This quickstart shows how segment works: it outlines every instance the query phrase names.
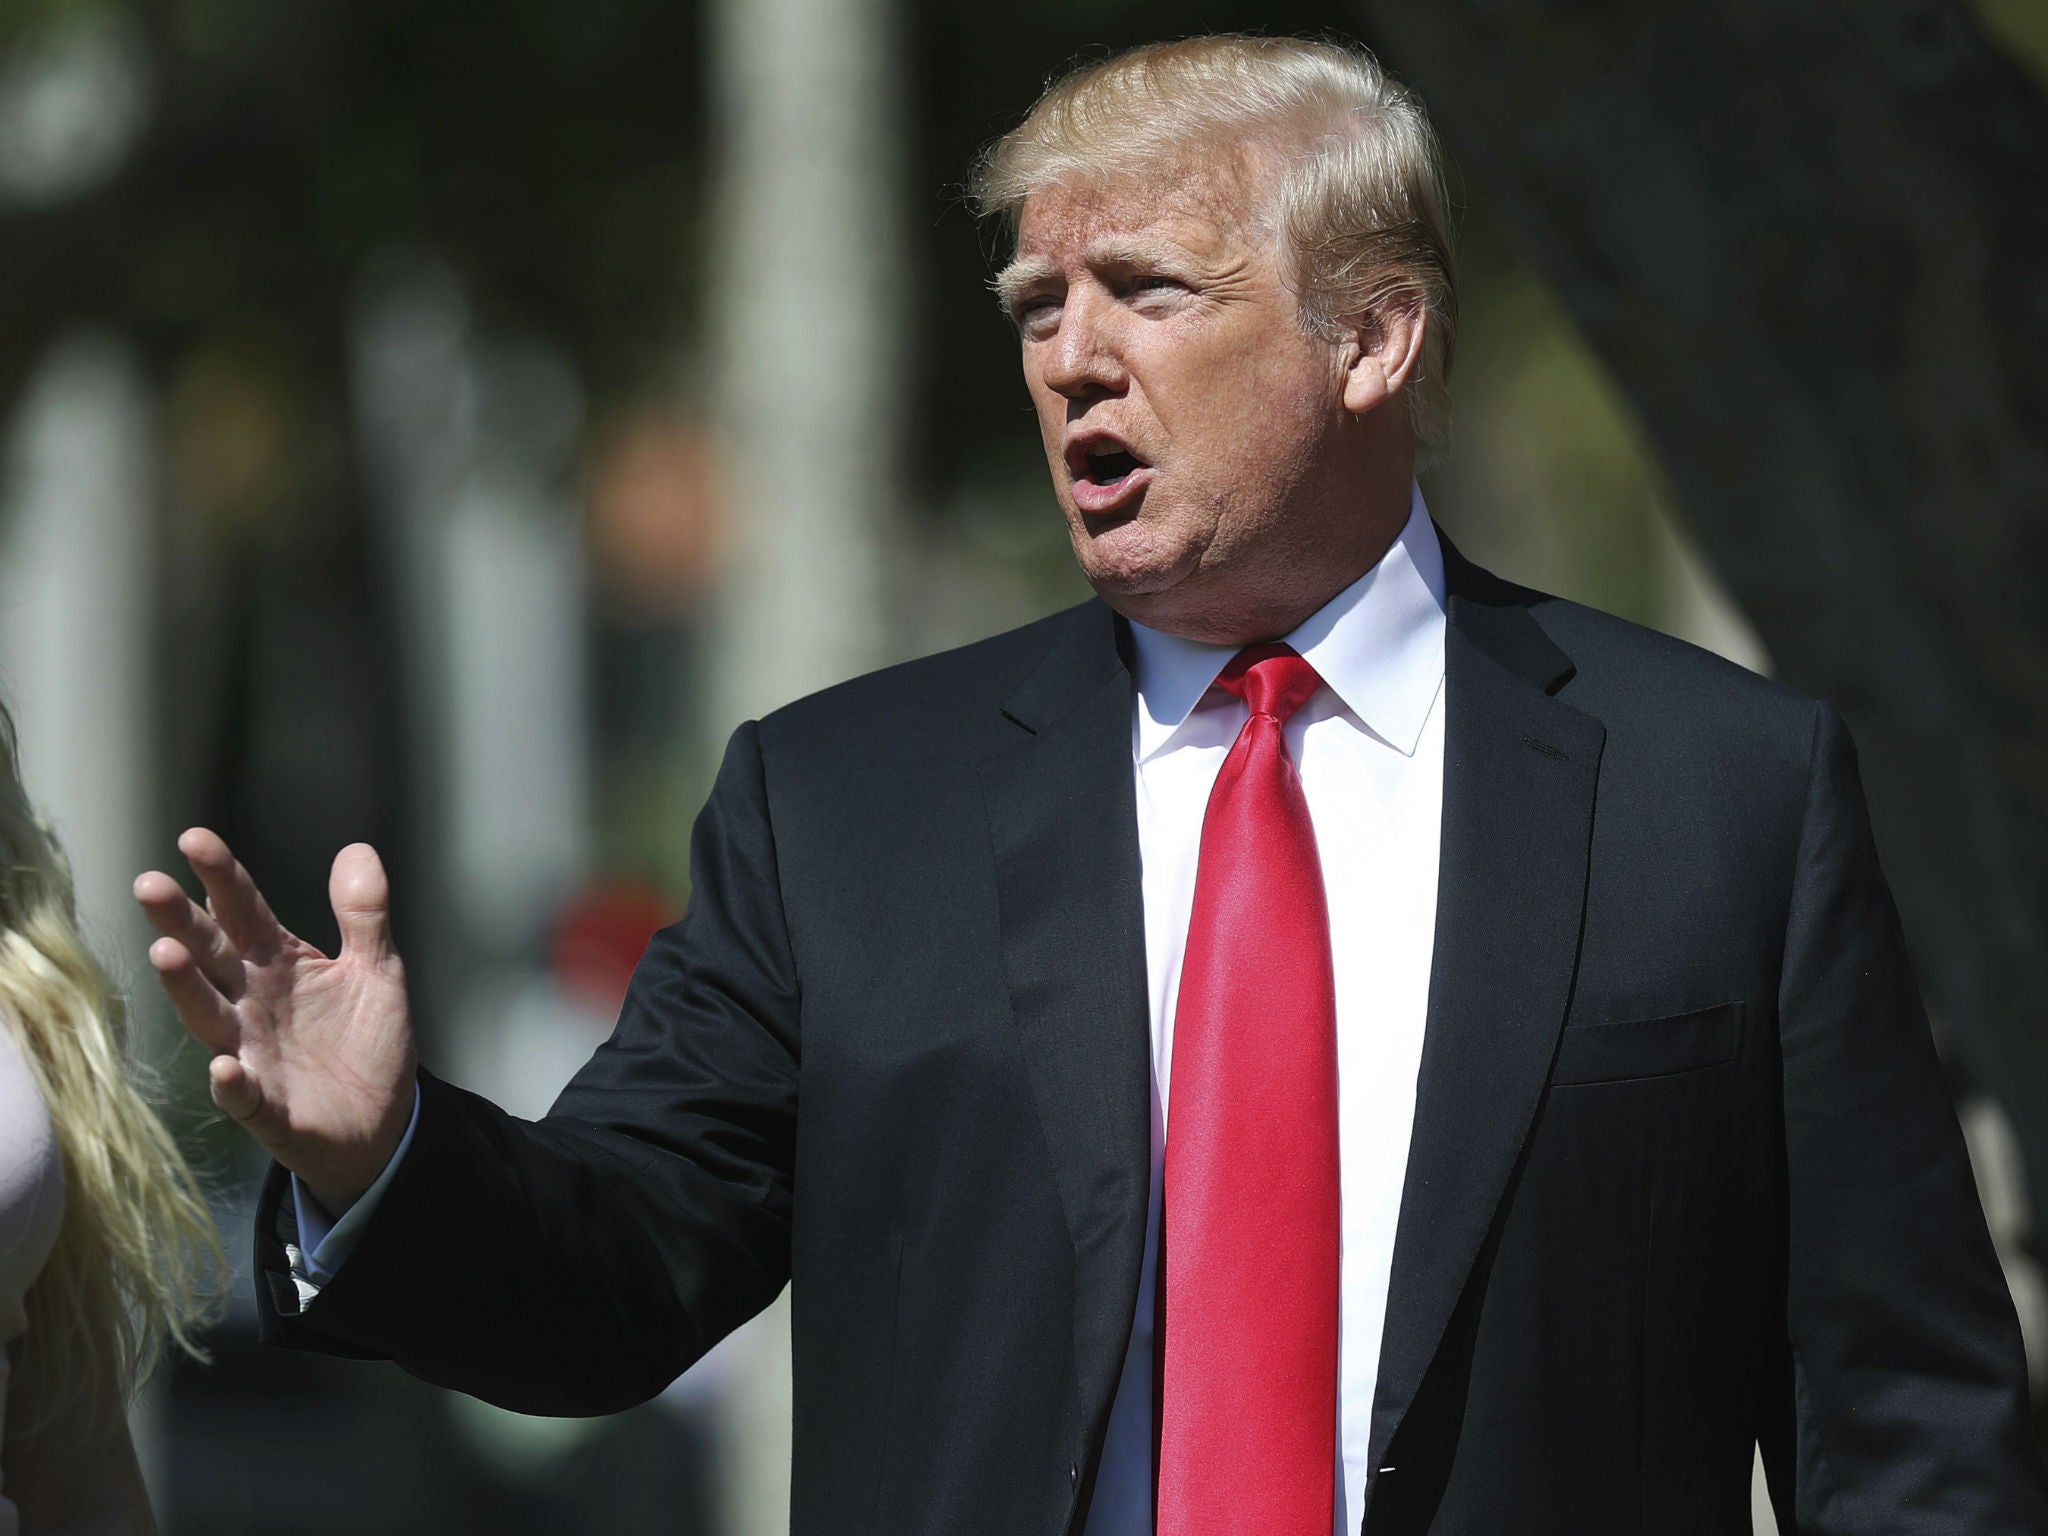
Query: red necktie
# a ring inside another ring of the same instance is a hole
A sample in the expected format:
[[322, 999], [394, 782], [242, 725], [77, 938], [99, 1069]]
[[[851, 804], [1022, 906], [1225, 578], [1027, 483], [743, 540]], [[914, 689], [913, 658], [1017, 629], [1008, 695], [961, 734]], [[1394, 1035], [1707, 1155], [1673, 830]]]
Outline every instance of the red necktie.
[[1339, 1175], [1334, 992], [1327, 908], [1310, 815], [1282, 724], [1321, 684], [1311, 665], [1283, 645], [1241, 651], [1218, 677], [1218, 685], [1244, 698], [1252, 711], [1219, 772], [1205, 814], [1173, 1039], [1163, 1201], [1165, 1289], [1158, 1536], [1329, 1536], [1334, 1515], [1339, 1287]]

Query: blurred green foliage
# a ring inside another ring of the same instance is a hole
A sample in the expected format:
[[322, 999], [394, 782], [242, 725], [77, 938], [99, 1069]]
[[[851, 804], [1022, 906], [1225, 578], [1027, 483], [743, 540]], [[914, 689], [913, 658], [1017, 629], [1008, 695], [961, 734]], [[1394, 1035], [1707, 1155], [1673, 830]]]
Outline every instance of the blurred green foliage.
[[2048, 83], [2048, 7], [2039, 0], [1971, 0], [1972, 7], [1988, 33], [2013, 59], [2044, 83]]

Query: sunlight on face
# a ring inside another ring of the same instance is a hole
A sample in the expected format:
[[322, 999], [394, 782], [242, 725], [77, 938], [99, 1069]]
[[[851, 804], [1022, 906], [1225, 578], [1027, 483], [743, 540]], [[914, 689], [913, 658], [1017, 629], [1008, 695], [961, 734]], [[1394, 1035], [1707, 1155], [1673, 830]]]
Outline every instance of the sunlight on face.
[[1314, 533], [1331, 441], [1344, 424], [1337, 349], [1307, 333], [1283, 274], [1277, 237], [1258, 218], [1244, 175], [1204, 165], [1176, 175], [1047, 188], [1026, 199], [1014, 260], [996, 282], [1020, 334], [1023, 366], [1055, 487], [1080, 565], [1099, 593], [1135, 618], [1198, 596], [1233, 570]]

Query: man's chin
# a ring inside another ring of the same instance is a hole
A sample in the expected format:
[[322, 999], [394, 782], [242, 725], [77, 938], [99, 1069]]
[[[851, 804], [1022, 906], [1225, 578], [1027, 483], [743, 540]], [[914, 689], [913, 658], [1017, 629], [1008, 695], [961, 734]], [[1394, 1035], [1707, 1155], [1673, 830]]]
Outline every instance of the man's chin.
[[1179, 584], [1180, 573], [1124, 570], [1097, 572], [1083, 570], [1084, 574], [1097, 592], [1107, 600], [1126, 598], [1137, 600], [1166, 593]]
[[1186, 579], [1188, 571], [1176, 568], [1120, 567], [1095, 570], [1084, 565], [1083, 573], [1097, 594], [1126, 616], [1146, 623], [1145, 612], [1171, 601]]
[[1075, 540], [1075, 555], [1086, 579], [1099, 595], [1114, 605], [1125, 600], [1139, 602], [1173, 592], [1197, 569], [1199, 554], [1187, 550], [1169, 558], [1140, 539], [1123, 539], [1118, 536], [1139, 531], [1129, 524], [1113, 532]]

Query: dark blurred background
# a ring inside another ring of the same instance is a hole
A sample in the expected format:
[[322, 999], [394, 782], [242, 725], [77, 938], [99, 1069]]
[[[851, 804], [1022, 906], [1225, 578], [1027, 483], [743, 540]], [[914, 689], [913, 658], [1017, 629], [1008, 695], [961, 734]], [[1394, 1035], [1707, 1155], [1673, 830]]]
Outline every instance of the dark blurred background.
[[[1431, 508], [1463, 549], [1507, 574], [1677, 633], [1844, 706], [2040, 1386], [2048, 1379], [2048, 1300], [2036, 1259], [2048, 1181], [2048, 405], [2048, 8], [2037, 1], [1621, 4], [1621, 0], [1197, 4], [1182, 0], [1058, 0], [1024, 10], [879, 0], [0, 0], [0, 683], [20, 715], [28, 782], [72, 849], [89, 934], [128, 983], [177, 1128], [208, 1173], [239, 1256], [257, 1165], [205, 1102], [203, 1068], [155, 997], [125, 888], [195, 821], [222, 829], [298, 932], [329, 943], [325, 869], [342, 843], [372, 840], [390, 863], [430, 1063], [532, 1115], [603, 1036], [644, 938], [685, 904], [687, 828], [732, 725], [842, 675], [1002, 628], [1081, 597], [989, 276], [997, 239], [962, 204], [969, 163], [1072, 58], [1189, 31], [1339, 32], [1370, 45], [1431, 104], [1455, 164], [1463, 302], [1453, 458], [1424, 479]], [[771, 1312], [647, 1407], [604, 1421], [524, 1420], [373, 1367], [258, 1351], [242, 1285], [204, 1367], [170, 1371], [137, 1412], [137, 1431], [167, 1533], [777, 1532], [786, 1526], [787, 1340]]]

